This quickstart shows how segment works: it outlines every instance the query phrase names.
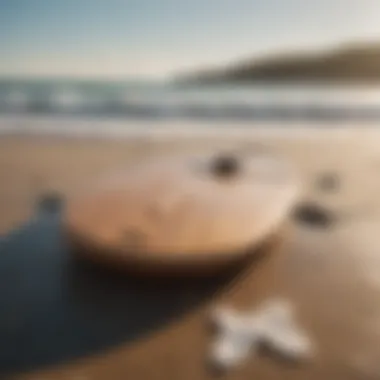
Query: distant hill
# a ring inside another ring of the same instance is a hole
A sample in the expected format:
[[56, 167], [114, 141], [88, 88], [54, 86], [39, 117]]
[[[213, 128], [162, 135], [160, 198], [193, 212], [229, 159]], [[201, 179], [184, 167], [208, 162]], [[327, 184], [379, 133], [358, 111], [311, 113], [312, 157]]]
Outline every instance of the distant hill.
[[249, 60], [242, 63], [233, 64], [221, 69], [213, 69], [205, 70], [177, 77], [177, 82], [184, 83], [246, 82], [255, 81], [320, 81], [361, 82], [380, 81], [380, 43], [376, 44], [365, 44], [348, 46], [326, 52], [318, 53], [298, 53], [274, 56], [258, 60]]

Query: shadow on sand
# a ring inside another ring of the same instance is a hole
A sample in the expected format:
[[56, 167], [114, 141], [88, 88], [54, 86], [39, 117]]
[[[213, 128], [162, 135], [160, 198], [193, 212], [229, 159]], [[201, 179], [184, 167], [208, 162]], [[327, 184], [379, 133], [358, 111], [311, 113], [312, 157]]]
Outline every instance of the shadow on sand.
[[[164, 281], [140, 280], [114, 273], [74, 259], [65, 244], [60, 233], [60, 214], [38, 217], [0, 240], [0, 375], [36, 369], [46, 366], [60, 363], [94, 353], [118, 344], [131, 342], [161, 327], [210, 298], [217, 291], [230, 283], [242, 271], [234, 267], [228, 274], [209, 280]], [[260, 255], [253, 255], [255, 263]]]

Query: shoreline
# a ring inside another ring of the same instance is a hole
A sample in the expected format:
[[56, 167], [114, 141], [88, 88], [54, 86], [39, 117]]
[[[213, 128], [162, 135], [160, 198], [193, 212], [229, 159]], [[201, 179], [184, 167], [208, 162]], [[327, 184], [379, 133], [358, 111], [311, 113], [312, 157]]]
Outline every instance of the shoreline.
[[240, 138], [259, 138], [278, 137], [289, 139], [330, 137], [335, 135], [342, 136], [365, 131], [380, 135], [379, 122], [359, 122], [355, 120], [345, 122], [303, 121], [297, 121], [284, 123], [271, 121], [265, 122], [231, 122], [199, 121], [178, 119], [168, 120], [137, 120], [86, 118], [61, 118], [54, 116], [21, 116], [17, 115], [9, 116], [0, 115], [0, 138], [7, 137], [36, 137], [41, 138], [48, 137], [82, 139], [121, 139], [126, 140], [136, 137], [163, 140], [186, 138], [229, 138], [233, 137]]

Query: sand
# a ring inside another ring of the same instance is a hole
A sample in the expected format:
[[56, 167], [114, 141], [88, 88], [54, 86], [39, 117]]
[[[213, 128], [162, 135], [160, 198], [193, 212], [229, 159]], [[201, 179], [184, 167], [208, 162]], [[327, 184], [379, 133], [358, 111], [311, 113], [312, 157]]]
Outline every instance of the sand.
[[[280, 243], [270, 248], [271, 254], [257, 264], [250, 266], [228, 291], [223, 291], [205, 305], [137, 342], [112, 349], [98, 355], [26, 375], [17, 378], [33, 379], [163, 379], [212, 379], [204, 363], [205, 356], [210, 339], [205, 322], [210, 306], [215, 302], [227, 303], [243, 309], [257, 303], [268, 295], [284, 295], [295, 305], [300, 322], [307, 330], [318, 348], [318, 354], [312, 362], [298, 366], [291, 366], [264, 355], [246, 363], [225, 377], [229, 379], [257, 378], [262, 379], [374, 379], [380, 377], [380, 366], [378, 359], [380, 352], [380, 303], [376, 302], [380, 295], [380, 181], [380, 134], [375, 129], [358, 129], [349, 131], [315, 130], [303, 137], [293, 131], [288, 136], [262, 133], [248, 139], [238, 135], [232, 143], [242, 149], [252, 149], [258, 142], [286, 156], [295, 164], [304, 185], [302, 200], [317, 203], [336, 215], [336, 223], [328, 228], [292, 222]], [[47, 137], [0, 137], [0, 231], [4, 236], [33, 215], [37, 197], [46, 192], [55, 191], [65, 196], [88, 180], [112, 168], [129, 164], [145, 155], [159, 152], [199, 148], [212, 145], [225, 147], [227, 138], [186, 141], [104, 141], [92, 139], [70, 139]], [[319, 188], [317, 179], [324, 174], [334, 174], [339, 176], [337, 187], [328, 192]]]

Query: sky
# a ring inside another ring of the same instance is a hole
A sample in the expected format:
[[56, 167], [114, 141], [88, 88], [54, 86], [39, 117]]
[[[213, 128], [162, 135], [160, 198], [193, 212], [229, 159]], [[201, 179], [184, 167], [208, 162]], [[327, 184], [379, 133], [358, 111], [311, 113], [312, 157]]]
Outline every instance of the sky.
[[0, 75], [24, 76], [103, 77], [111, 78], [138, 77], [160, 78], [183, 72], [221, 65], [243, 59], [259, 57], [288, 50], [321, 49], [352, 41], [380, 41], [380, 0], [0, 0]]

